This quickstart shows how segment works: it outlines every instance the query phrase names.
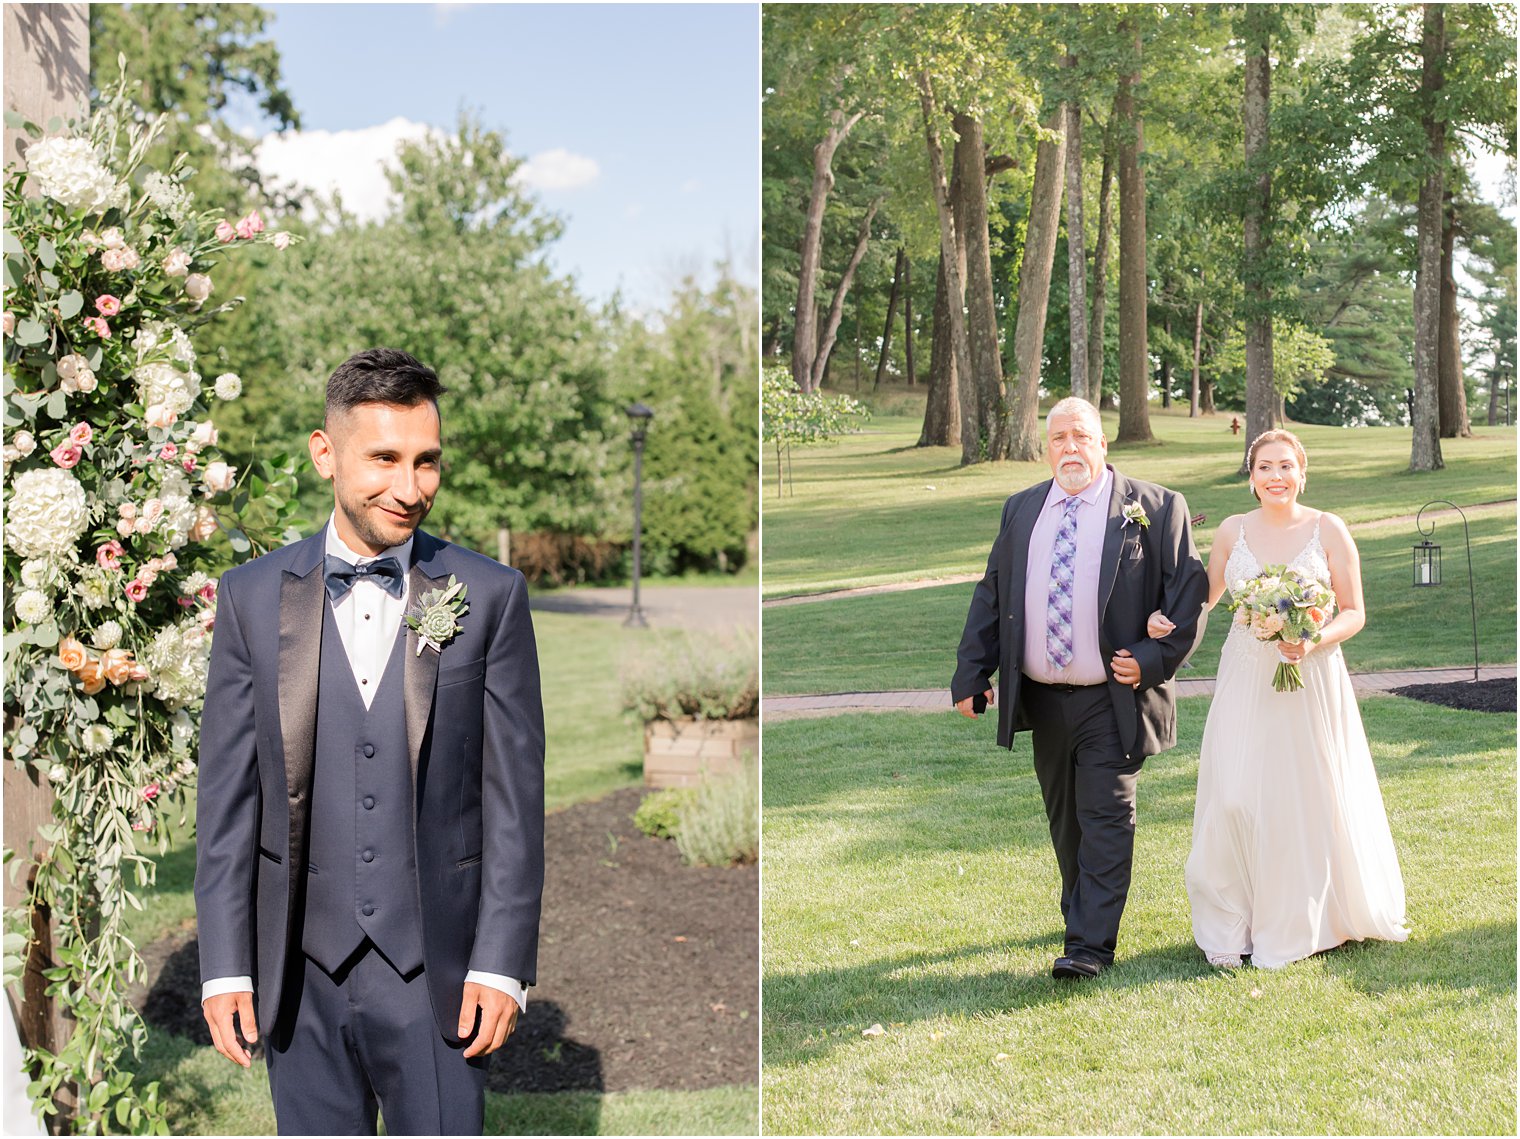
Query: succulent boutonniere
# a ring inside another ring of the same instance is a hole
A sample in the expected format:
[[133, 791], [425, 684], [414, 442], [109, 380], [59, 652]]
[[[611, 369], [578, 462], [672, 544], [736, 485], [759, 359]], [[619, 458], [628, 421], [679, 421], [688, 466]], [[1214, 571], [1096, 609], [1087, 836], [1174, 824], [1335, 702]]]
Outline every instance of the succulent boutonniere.
[[1126, 524], [1136, 523], [1143, 529], [1149, 527], [1150, 521], [1141, 503], [1128, 503], [1122, 509], [1122, 515]]
[[417, 603], [418, 608], [405, 616], [406, 624], [418, 635], [417, 655], [421, 655], [424, 645], [438, 652], [462, 630], [457, 620], [469, 609], [466, 599], [467, 586], [450, 575], [446, 587], [422, 594]]

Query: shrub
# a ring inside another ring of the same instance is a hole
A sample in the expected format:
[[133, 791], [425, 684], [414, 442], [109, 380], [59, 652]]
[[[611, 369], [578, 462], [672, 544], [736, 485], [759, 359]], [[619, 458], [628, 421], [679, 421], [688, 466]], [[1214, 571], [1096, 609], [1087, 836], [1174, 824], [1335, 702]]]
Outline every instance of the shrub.
[[758, 658], [754, 634], [745, 630], [728, 638], [686, 635], [661, 641], [636, 653], [623, 670], [623, 710], [637, 714], [644, 722], [692, 717], [709, 720], [741, 720], [758, 715], [759, 689]]
[[759, 850], [759, 786], [757, 765], [747, 756], [743, 771], [735, 775], [707, 780], [697, 788], [694, 798], [681, 813], [675, 837], [678, 848], [689, 865], [721, 866], [756, 861]]
[[690, 787], [677, 787], [659, 791], [646, 796], [641, 802], [633, 817], [633, 821], [640, 831], [652, 837], [664, 839], [674, 838], [678, 832], [681, 814], [695, 799], [698, 789]]

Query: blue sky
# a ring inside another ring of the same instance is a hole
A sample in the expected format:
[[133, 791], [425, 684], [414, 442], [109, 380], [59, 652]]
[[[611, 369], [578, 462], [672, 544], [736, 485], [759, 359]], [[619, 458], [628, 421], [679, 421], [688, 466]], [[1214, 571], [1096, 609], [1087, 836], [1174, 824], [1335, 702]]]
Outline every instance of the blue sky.
[[758, 7], [748, 4], [273, 4], [270, 32], [280, 50], [284, 80], [302, 117], [302, 140], [266, 143], [266, 169], [316, 185], [339, 184], [348, 203], [372, 214], [383, 207], [383, 182], [377, 163], [399, 140], [429, 128], [451, 130], [463, 108], [505, 133], [512, 151], [529, 161], [523, 178], [544, 206], [568, 222], [550, 260], [579, 281], [584, 295], [602, 301], [618, 288], [634, 308], [658, 309], [682, 274], [707, 271], [727, 251], [741, 276], [758, 277]]

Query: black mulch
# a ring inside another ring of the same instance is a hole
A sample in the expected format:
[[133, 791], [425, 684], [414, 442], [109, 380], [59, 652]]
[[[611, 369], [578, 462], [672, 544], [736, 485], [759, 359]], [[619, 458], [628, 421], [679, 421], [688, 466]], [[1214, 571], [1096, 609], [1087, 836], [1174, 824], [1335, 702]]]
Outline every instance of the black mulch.
[[1497, 678], [1488, 680], [1414, 685], [1391, 690], [1392, 694], [1423, 701], [1454, 709], [1490, 712], [1516, 712], [1516, 678]]
[[[550, 814], [546, 821], [546, 880], [537, 985], [529, 991], [528, 1013], [493, 1062], [487, 1086], [496, 1091], [694, 1089], [758, 1081], [758, 869], [685, 867], [673, 842], [645, 837], [631, 823], [643, 790], [630, 788]], [[169, 936], [144, 951], [150, 987], [140, 1004], [149, 1023], [209, 1045], [209, 1033], [200, 1014], [197, 948], [193, 928]]]

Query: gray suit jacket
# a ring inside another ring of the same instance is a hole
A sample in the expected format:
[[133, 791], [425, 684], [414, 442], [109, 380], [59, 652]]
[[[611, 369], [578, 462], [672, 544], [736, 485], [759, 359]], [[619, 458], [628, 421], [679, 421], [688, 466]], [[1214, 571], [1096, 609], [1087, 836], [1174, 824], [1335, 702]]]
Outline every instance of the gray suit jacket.
[[[1137, 759], [1164, 751], [1175, 745], [1175, 701], [1172, 677], [1196, 646], [1204, 630], [1201, 616], [1208, 589], [1207, 576], [1192, 540], [1186, 503], [1181, 495], [1152, 483], [1130, 479], [1111, 468], [1113, 480], [1098, 589], [1100, 650], [1106, 666], [1116, 649], [1128, 649], [1141, 665], [1141, 683], [1138, 691], [1109, 677], [1108, 686], [1126, 753]], [[984, 576], [974, 591], [959, 649], [951, 696], [953, 703], [988, 690], [996, 672], [1000, 745], [1011, 748], [1013, 734], [1029, 727], [1019, 702], [1024, 626], [1024, 599], [1029, 537], [1052, 484], [1048, 479], [1008, 498]], [[1147, 617], [1158, 608], [1176, 623], [1176, 629], [1164, 639], [1151, 640], [1146, 633]], [[1128, 504], [1140, 504], [1151, 524], [1147, 527], [1125, 521], [1122, 511]]]
[[[534, 982], [543, 877], [543, 723], [537, 659], [524, 579], [517, 571], [418, 531], [413, 546], [409, 604], [453, 575], [468, 586], [468, 612], [458, 621], [462, 631], [439, 652], [416, 652], [416, 634], [406, 629], [404, 699], [425, 967], [436, 1021], [444, 1036], [454, 1041], [465, 973], [472, 968]], [[202, 724], [197, 809], [196, 899], [202, 979], [242, 975], [254, 977], [258, 1024], [268, 1033], [277, 1023], [288, 960], [301, 953], [301, 912], [305, 886], [323, 612], [327, 602], [323, 577], [324, 533], [320, 532], [223, 574]]]

